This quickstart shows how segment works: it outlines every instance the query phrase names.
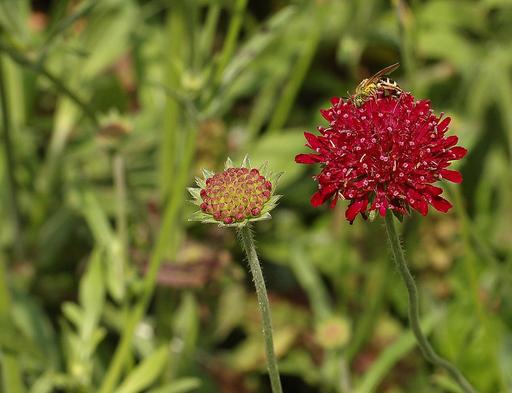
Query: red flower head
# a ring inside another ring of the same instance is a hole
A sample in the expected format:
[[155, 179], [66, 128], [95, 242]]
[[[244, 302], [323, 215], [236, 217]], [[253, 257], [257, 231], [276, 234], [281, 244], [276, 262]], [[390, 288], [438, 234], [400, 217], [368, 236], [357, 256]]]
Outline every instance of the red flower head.
[[463, 147], [457, 146], [458, 136], [445, 136], [450, 121], [449, 117], [442, 119], [434, 114], [427, 99], [416, 101], [410, 93], [403, 92], [398, 98], [389, 96], [369, 99], [359, 107], [349, 100], [333, 98], [329, 109], [320, 111], [324, 118], [329, 121], [329, 128], [319, 127], [320, 136], [306, 133], [307, 145], [317, 153], [300, 154], [295, 157], [296, 162], [306, 164], [322, 163], [321, 173], [315, 177], [319, 184], [319, 190], [311, 197], [311, 204], [316, 207], [330, 199], [333, 208], [339, 198], [351, 200], [346, 212], [346, 218], [352, 223], [359, 212], [365, 218], [371, 211], [378, 211], [383, 217], [389, 209], [400, 215], [408, 214], [410, 206], [426, 216], [429, 204], [440, 211], [446, 212], [453, 206], [441, 196], [442, 189], [432, 184], [443, 178], [459, 184], [463, 179], [459, 172], [447, 169], [453, 160], [461, 159], [468, 152]]

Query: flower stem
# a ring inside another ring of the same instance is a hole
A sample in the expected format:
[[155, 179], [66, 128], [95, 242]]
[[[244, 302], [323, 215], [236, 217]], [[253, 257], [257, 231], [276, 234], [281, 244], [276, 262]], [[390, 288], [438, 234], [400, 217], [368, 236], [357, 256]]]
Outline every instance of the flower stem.
[[475, 389], [455, 366], [445, 359], [441, 357], [436, 353], [427, 339], [422, 332], [419, 320], [419, 304], [418, 291], [413, 277], [408, 268], [394, 224], [392, 215], [389, 211], [385, 218], [387, 232], [395, 261], [402, 279], [404, 282], [408, 291], [409, 305], [408, 309], [411, 328], [417, 340], [419, 346], [423, 354], [428, 361], [437, 366], [444, 368], [465, 393], [478, 393]]
[[243, 248], [247, 257], [255, 286], [263, 325], [263, 331], [268, 370], [273, 393], [282, 393], [282, 389], [279, 374], [276, 357], [274, 351], [272, 331], [272, 325], [270, 309], [266, 288], [261, 268], [255, 247], [252, 231], [249, 224], [237, 230]]

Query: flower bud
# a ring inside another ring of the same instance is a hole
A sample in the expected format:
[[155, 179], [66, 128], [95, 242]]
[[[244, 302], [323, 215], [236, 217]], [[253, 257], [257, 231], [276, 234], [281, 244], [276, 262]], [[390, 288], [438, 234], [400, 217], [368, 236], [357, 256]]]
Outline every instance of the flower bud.
[[194, 199], [193, 203], [199, 206], [201, 210], [194, 213], [190, 220], [213, 223], [217, 223], [221, 226], [243, 226], [252, 221], [264, 220], [271, 218], [269, 213], [275, 206], [280, 196], [273, 194], [276, 183], [280, 175], [270, 172], [265, 165], [258, 169], [251, 167], [247, 157], [240, 167], [234, 167], [231, 160], [227, 159], [225, 170], [216, 174], [203, 170], [204, 179], [197, 179], [198, 188], [188, 188]]

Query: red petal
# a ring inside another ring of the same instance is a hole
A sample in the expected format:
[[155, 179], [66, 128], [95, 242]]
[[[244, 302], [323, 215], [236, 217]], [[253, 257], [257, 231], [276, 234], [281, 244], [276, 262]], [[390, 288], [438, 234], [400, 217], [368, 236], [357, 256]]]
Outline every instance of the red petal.
[[424, 199], [418, 199], [420, 200], [416, 200], [413, 206], [414, 208], [424, 216], [426, 216], [428, 212], [428, 203], [423, 200]]
[[451, 119], [452, 118], [448, 117], [443, 120], [437, 125], [437, 131], [441, 133], [444, 133], [448, 127], [449, 123], [450, 123]]
[[368, 203], [369, 202], [366, 199], [362, 200], [356, 201], [351, 204], [350, 204], [345, 213], [346, 219], [351, 223], [353, 222], [358, 213], [365, 211]]
[[306, 132], [304, 132], [304, 135], [308, 142], [309, 146], [313, 149], [315, 149], [321, 145], [318, 139], [318, 137], [313, 134]]
[[425, 187], [424, 188], [427, 193], [433, 196], [437, 196], [441, 194], [443, 191], [443, 189], [442, 188], [431, 185], [425, 185]]
[[445, 139], [444, 140], [444, 146], [447, 148], [453, 146], [455, 146], [458, 142], [458, 137], [454, 135], [453, 135], [451, 136], [450, 136]]
[[337, 97], [332, 97], [330, 101], [333, 106], [337, 105], [341, 100], [341, 98]]
[[322, 157], [318, 155], [312, 154], [299, 154], [295, 157], [295, 161], [296, 163], [307, 164], [312, 164], [320, 162], [322, 162]]
[[323, 117], [327, 120], [330, 121], [332, 120], [331, 111], [329, 110], [324, 109], [320, 109], [320, 112], [322, 116]]
[[351, 223], [352, 223], [359, 212], [359, 207], [356, 203], [352, 203], [347, 209], [345, 213], [345, 216], [347, 220]]
[[451, 203], [444, 199], [444, 198], [437, 196], [439, 197], [434, 197], [431, 202], [432, 206], [439, 211], [446, 213], [452, 207]]
[[387, 211], [388, 204], [387, 200], [383, 198], [380, 205], [379, 210], [380, 215], [383, 217], [386, 215], [386, 211]]
[[464, 148], [459, 146], [456, 146], [452, 148], [451, 147], [450, 152], [455, 156], [451, 159], [453, 159], [457, 160], [463, 158], [467, 153], [467, 149]]
[[322, 191], [317, 191], [311, 198], [310, 202], [313, 207], [318, 207], [323, 204], [326, 198], [325, 197], [321, 192]]
[[443, 178], [455, 183], [461, 183], [462, 181], [462, 175], [459, 173], [461, 172], [450, 170], [444, 169], [440, 171], [440, 173]]
[[327, 199], [328, 199], [336, 192], [336, 188], [332, 185], [328, 185], [330, 186], [325, 187], [318, 191], [312, 196], [311, 201], [310, 201], [313, 207], [317, 207], [324, 203]]

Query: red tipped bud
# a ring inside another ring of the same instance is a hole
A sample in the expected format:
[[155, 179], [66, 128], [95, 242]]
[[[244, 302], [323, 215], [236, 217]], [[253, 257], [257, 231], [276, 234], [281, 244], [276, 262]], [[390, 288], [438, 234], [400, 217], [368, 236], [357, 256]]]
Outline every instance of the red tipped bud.
[[223, 172], [216, 174], [212, 177], [206, 180], [206, 188], [200, 191], [200, 195], [202, 199], [201, 210], [208, 213], [213, 212], [213, 218], [226, 224], [238, 222], [260, 215], [264, 205], [270, 198], [272, 187], [272, 183], [259, 173], [258, 169], [238, 168], [228, 168]]

